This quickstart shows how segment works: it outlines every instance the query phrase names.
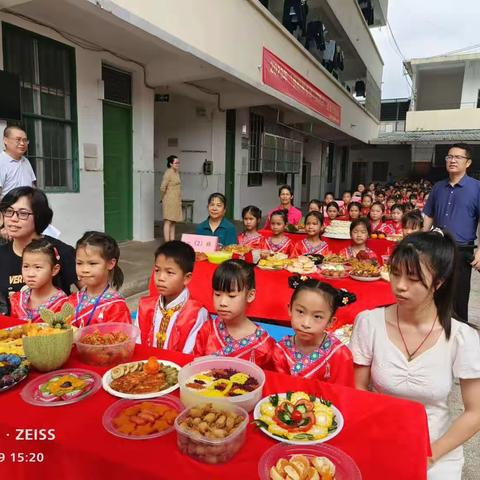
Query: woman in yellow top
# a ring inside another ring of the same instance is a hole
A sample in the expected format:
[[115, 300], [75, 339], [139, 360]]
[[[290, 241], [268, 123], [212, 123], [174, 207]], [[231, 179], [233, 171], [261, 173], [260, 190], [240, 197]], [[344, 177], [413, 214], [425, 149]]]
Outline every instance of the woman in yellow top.
[[167, 169], [163, 177], [160, 189], [163, 209], [163, 218], [164, 222], [163, 229], [165, 242], [175, 239], [175, 223], [183, 220], [182, 209], [181, 182], [179, 171], [180, 163], [178, 157], [171, 155], [167, 159]]

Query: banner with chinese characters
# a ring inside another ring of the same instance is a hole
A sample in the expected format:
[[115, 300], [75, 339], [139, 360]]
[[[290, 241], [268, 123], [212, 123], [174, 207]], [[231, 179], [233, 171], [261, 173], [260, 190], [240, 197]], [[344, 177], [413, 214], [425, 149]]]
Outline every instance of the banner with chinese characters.
[[262, 79], [265, 84], [286, 95], [311, 109], [337, 125], [341, 125], [341, 106], [336, 103], [332, 100], [319, 89], [266, 48], [263, 48]]

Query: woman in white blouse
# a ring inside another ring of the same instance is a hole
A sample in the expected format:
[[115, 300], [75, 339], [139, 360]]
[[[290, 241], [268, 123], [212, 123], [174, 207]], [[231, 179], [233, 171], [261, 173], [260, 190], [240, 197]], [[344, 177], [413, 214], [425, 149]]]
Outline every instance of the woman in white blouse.
[[[355, 366], [355, 380], [357, 388], [367, 390], [370, 386], [374, 391], [421, 402], [426, 407], [431, 443], [432, 457], [428, 459], [428, 480], [460, 480], [463, 463], [463, 444], [480, 430], [480, 343], [478, 333], [470, 326], [452, 319], [452, 296], [456, 287], [454, 278], [456, 253], [455, 243], [450, 236], [437, 229], [433, 232], [411, 234], [398, 245], [391, 258], [391, 286], [398, 303], [389, 307], [362, 312], [356, 318], [351, 344]], [[464, 412], [452, 422], [449, 416], [447, 399], [452, 387], [454, 378], [459, 378], [464, 407]]]

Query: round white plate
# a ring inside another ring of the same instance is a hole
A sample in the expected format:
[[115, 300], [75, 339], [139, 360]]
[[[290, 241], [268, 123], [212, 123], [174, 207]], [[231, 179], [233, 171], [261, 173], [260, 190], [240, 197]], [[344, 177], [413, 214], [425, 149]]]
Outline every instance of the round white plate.
[[373, 277], [367, 277], [357, 276], [350, 274], [350, 278], [351, 278], [358, 281], [367, 282], [372, 282], [377, 281], [381, 279], [381, 276]]
[[[294, 445], [312, 445], [326, 442], [338, 435], [344, 426], [344, 420], [343, 416], [339, 410], [332, 403], [331, 407], [334, 413], [334, 417], [337, 423], [337, 429], [326, 436], [322, 439], [314, 440], [307, 440], [303, 441], [299, 440], [292, 440], [284, 439], [280, 437], [274, 435], [267, 430], [262, 427], [258, 427], [263, 433], [275, 440], [280, 442], [289, 444]], [[258, 419], [262, 416], [260, 412], [260, 407], [262, 403], [270, 397], [270, 394], [260, 400], [256, 405], [253, 414], [253, 419]], [[286, 393], [278, 393], [279, 399], [286, 399]]]
[[[178, 382], [174, 385], [164, 390], [158, 392], [154, 392], [142, 394], [130, 394], [117, 391], [111, 388], [110, 384], [112, 380], [111, 376], [112, 368], [103, 375], [102, 381], [102, 385], [105, 391], [116, 397], [135, 400], [136, 399], [147, 399], [159, 397], [175, 391], [179, 386]], [[179, 371], [181, 368], [179, 365], [173, 362], [165, 360], [160, 360], [158, 361], [166, 366], [176, 367]], [[138, 363], [136, 362], [130, 362], [122, 365], [127, 365], [130, 363]], [[141, 362], [143, 363], [147, 363], [147, 359]]]

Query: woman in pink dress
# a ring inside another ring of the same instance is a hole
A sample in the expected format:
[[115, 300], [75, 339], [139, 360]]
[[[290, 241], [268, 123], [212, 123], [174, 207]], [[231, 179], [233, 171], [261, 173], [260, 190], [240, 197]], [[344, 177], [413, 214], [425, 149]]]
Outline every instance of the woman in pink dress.
[[279, 188], [279, 192], [280, 206], [273, 208], [269, 213], [265, 225], [264, 229], [270, 229], [270, 219], [273, 212], [279, 210], [287, 210], [287, 223], [291, 225], [298, 225], [302, 218], [302, 212], [298, 209], [293, 206], [293, 193], [291, 187], [287, 185], [284, 185]]

